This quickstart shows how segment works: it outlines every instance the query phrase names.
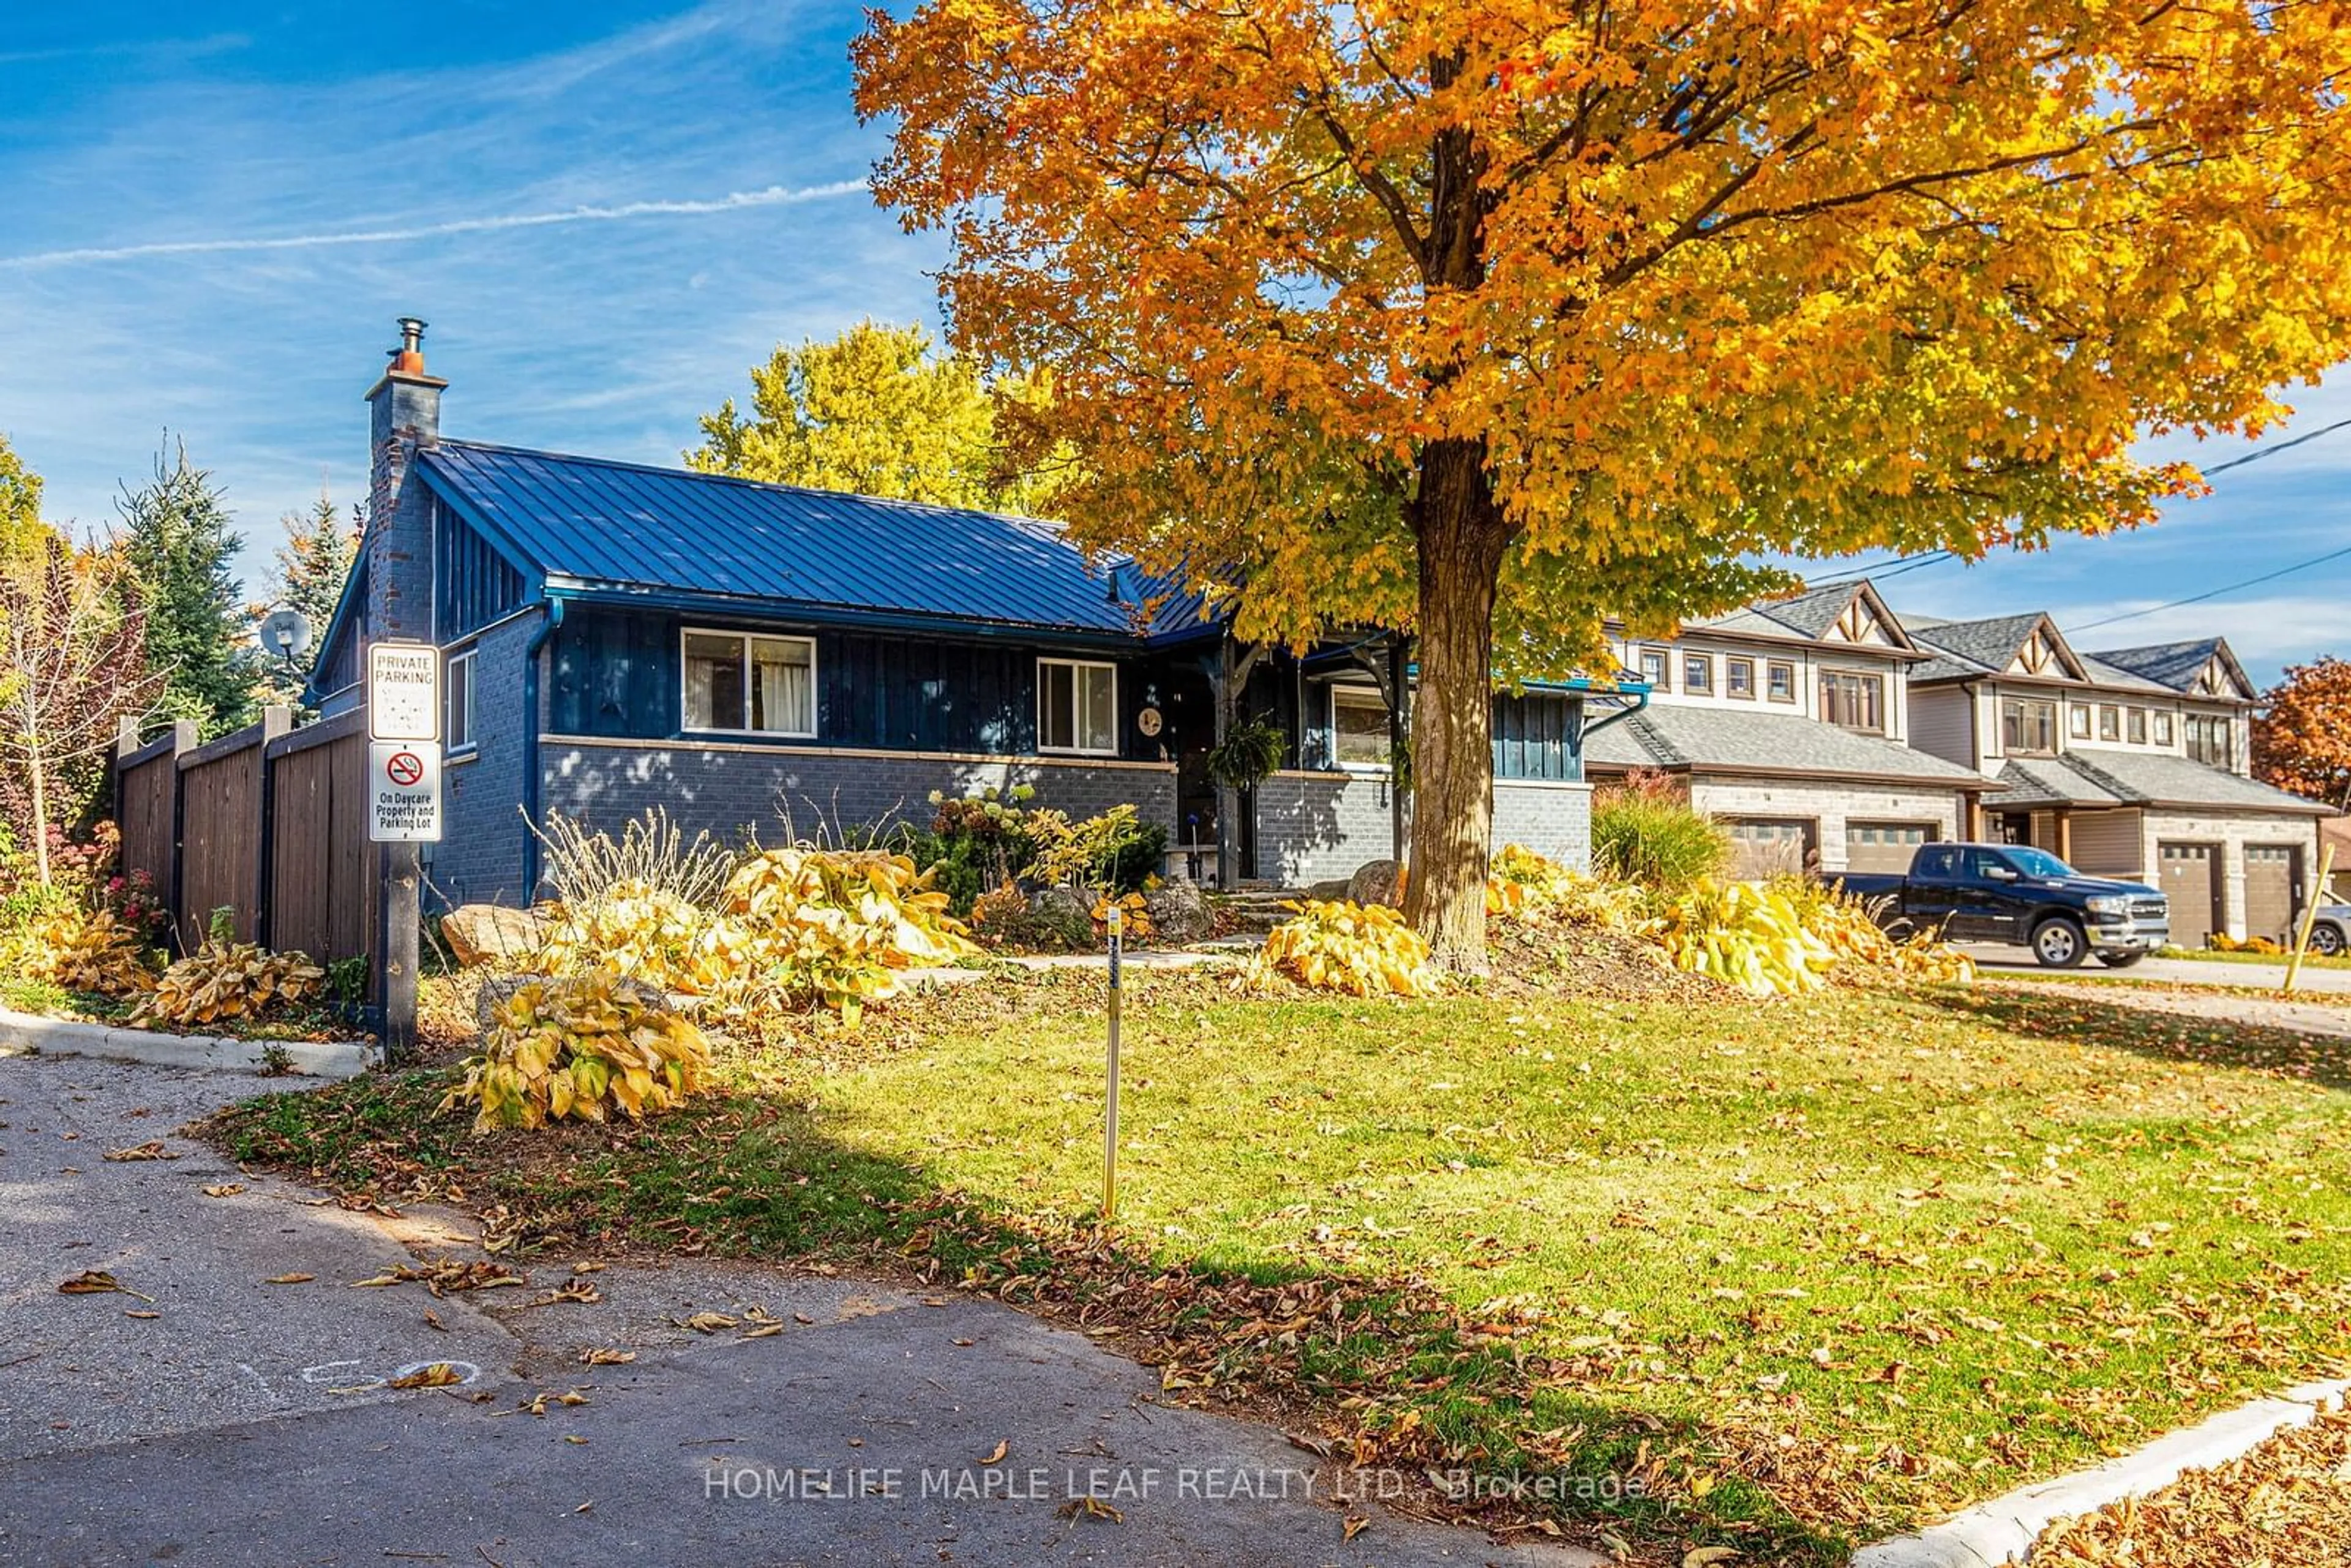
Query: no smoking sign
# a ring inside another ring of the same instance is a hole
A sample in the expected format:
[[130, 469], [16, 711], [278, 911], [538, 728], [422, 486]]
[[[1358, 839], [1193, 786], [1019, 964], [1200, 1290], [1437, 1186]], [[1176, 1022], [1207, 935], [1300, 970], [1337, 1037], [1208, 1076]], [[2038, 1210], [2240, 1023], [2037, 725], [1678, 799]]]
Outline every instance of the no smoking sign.
[[441, 839], [441, 751], [437, 743], [413, 740], [371, 741], [369, 751], [369, 839], [374, 842], [438, 842]]

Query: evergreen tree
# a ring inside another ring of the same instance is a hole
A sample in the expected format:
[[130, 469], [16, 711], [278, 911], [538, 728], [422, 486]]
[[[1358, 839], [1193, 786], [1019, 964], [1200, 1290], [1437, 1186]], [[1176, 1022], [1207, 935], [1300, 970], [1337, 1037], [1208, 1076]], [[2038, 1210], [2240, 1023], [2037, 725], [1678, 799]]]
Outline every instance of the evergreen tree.
[[247, 722], [255, 706], [256, 662], [247, 643], [242, 588], [231, 563], [243, 540], [229, 529], [229, 513], [210, 473], [193, 465], [182, 443], [171, 453], [158, 451], [152, 482], [135, 490], [126, 486], [118, 506], [124, 525], [120, 547], [146, 611], [145, 632], [149, 664], [166, 676], [161, 706], [165, 717], [193, 718], [205, 737], [225, 733]]
[[276, 610], [289, 609], [301, 614], [308, 625], [311, 640], [308, 651], [289, 664], [266, 647], [259, 651], [260, 680], [267, 701], [295, 706], [312, 671], [327, 629], [356, 558], [359, 531], [356, 519], [347, 525], [339, 507], [324, 490], [307, 513], [287, 513], [282, 520], [287, 541], [275, 552], [268, 581], [269, 598], [252, 608], [256, 621]]

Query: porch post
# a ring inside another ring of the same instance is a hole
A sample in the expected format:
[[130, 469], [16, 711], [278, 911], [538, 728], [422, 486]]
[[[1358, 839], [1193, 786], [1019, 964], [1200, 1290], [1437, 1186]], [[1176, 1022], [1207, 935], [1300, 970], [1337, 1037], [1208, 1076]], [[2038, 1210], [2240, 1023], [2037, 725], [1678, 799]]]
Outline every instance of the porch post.
[[2054, 852], [2058, 859], [2071, 864], [2073, 856], [2072, 842], [2073, 820], [2071, 810], [2061, 808], [2054, 814], [2056, 841]]
[[[1239, 792], [1222, 778], [1214, 780], [1217, 790], [1217, 884], [1220, 892], [1230, 893], [1234, 887], [1238, 848], [1237, 829]], [[1216, 746], [1221, 747], [1232, 725], [1235, 679], [1234, 644], [1229, 635], [1219, 641], [1213, 705], [1213, 738]]]

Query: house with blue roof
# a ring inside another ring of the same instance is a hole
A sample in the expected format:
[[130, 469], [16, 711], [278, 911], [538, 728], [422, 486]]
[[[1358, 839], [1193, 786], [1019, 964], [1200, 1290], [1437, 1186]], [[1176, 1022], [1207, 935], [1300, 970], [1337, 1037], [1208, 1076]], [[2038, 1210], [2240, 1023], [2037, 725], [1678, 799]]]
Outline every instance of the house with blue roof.
[[[1048, 522], [454, 439], [440, 428], [444, 381], [425, 371], [421, 323], [413, 320], [371, 392], [371, 507], [360, 559], [320, 645], [308, 700], [329, 716], [360, 706], [368, 645], [382, 640], [432, 644], [444, 658], [444, 830], [426, 869], [438, 902], [525, 902], [540, 889], [538, 842], [529, 827], [556, 813], [608, 831], [656, 804], [688, 831], [768, 841], [930, 817], [929, 795], [1028, 784], [1039, 803], [1086, 815], [1125, 801], [1168, 830], [1174, 871], [1295, 886], [1396, 853], [1407, 823], [1390, 768], [1408, 706], [1409, 651], [1383, 632], [1299, 651], [1239, 646], [1194, 584], [1151, 575], [1129, 559], [1091, 557]], [[1581, 762], [1587, 712], [1622, 705], [1573, 683], [1495, 695], [1496, 836], [1581, 865], [1588, 859], [1589, 800]], [[1242, 798], [1211, 779], [1206, 759], [1217, 737], [1244, 718], [1279, 727], [1282, 767]]]

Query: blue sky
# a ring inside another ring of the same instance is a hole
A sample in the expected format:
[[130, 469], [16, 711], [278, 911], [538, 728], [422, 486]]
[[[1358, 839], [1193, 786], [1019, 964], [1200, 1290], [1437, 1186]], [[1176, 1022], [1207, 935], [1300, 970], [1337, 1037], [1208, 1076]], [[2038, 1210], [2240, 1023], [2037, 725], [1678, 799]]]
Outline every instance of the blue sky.
[[[142, 476], [166, 426], [222, 479], [239, 517], [254, 591], [282, 514], [328, 488], [346, 499], [363, 483], [365, 391], [403, 312], [425, 317], [432, 368], [452, 380], [444, 424], [454, 434], [669, 463], [695, 438], [695, 415], [747, 387], [747, 369], [779, 342], [831, 334], [861, 317], [935, 322], [935, 241], [904, 236], [857, 186], [881, 142], [849, 110], [846, 46], [861, 22], [855, 5], [745, 0], [691, 8], [418, 0], [401, 7], [90, 3], [13, 16], [0, 62], [0, 429], [47, 478], [52, 519], [104, 524], [120, 479]], [[1896, 607], [1949, 616], [2050, 608], [2068, 625], [2161, 604], [2351, 544], [2351, 429], [2216, 477], [2214, 497], [2174, 507], [2159, 527], [2119, 538], [2067, 541], [2045, 554], [1913, 570], [1885, 584]], [[2081, 635], [2085, 649], [2221, 632], [2264, 682], [2284, 663], [2346, 648], [2351, 557], [2240, 593]], [[2351, 376], [2289, 396], [2300, 411], [2272, 440], [2351, 416]], [[2211, 465], [2243, 453], [2245, 444], [2171, 441], [2160, 449]]]

